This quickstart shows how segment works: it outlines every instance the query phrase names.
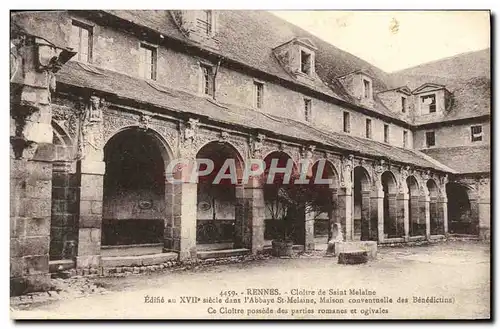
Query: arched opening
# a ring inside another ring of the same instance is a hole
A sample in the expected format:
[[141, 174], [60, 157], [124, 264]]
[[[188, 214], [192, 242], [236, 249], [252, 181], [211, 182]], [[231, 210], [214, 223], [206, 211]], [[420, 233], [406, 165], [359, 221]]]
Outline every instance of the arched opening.
[[363, 167], [358, 166], [354, 168], [353, 175], [354, 175], [353, 180], [354, 184], [353, 189], [353, 203], [354, 207], [353, 212], [353, 233], [354, 239], [361, 240], [377, 240], [377, 225], [376, 220], [372, 220], [370, 213], [370, 201], [371, 187], [369, 174]]
[[399, 238], [404, 236], [404, 224], [402, 220], [398, 220], [397, 211], [397, 185], [396, 180], [392, 172], [387, 171], [382, 174], [381, 178], [382, 186], [384, 194], [383, 204], [384, 222], [384, 233], [386, 238]]
[[479, 235], [479, 221], [477, 217], [472, 214], [471, 200], [469, 198], [469, 190], [466, 186], [452, 182], [451, 182], [446, 185], [446, 189], [448, 202], [448, 210], [449, 232], [453, 234], [458, 234]]
[[[314, 220], [314, 233], [315, 245], [324, 244], [328, 242], [331, 238], [334, 224], [340, 224], [338, 214], [338, 175], [333, 165], [329, 161], [322, 159], [315, 162], [312, 167], [310, 175], [308, 175], [314, 189], [322, 195], [318, 195], [318, 201], [323, 204], [322, 211], [314, 212], [308, 215], [306, 220], [310, 219]], [[330, 184], [326, 184], [327, 180], [329, 180]]]
[[75, 165], [72, 149], [71, 140], [62, 128], [53, 122], [52, 124], [53, 132], [53, 143], [55, 151], [54, 161], [52, 168], [52, 187], [51, 208], [50, 239], [49, 256], [50, 260], [74, 259], [77, 253], [78, 237], [78, 195], [79, 189]]
[[[199, 151], [196, 157], [200, 162], [199, 169], [202, 172], [207, 169], [207, 164], [203, 163], [204, 159], [212, 161], [214, 166], [212, 171], [206, 175], [199, 176], [197, 187], [197, 223], [196, 236], [197, 250], [230, 249], [241, 242], [241, 229], [243, 224], [237, 220], [237, 189], [244, 188], [237, 183], [240, 182], [243, 164], [241, 158], [236, 150], [228, 143], [211, 142], [202, 147]], [[221, 174], [226, 176], [226, 178], [222, 178]]]
[[426, 184], [429, 192], [430, 201], [429, 205], [430, 211], [430, 234], [435, 235], [444, 234], [444, 229], [443, 220], [439, 214], [438, 203], [439, 192], [438, 187], [435, 181], [431, 179], [429, 179]]
[[424, 208], [424, 212], [422, 212], [420, 208], [420, 196], [418, 182], [414, 176], [409, 176], [406, 181], [408, 188], [409, 197], [408, 204], [408, 209], [410, 225], [410, 236], [425, 236], [426, 230], [425, 216], [421, 216], [422, 213], [426, 213]]
[[122, 131], [113, 136], [106, 144], [104, 148], [104, 159], [106, 167], [103, 184], [103, 200], [102, 247], [130, 245], [156, 246], [161, 247], [164, 231], [164, 220], [166, 215], [165, 194], [165, 163], [169, 160], [164, 148], [159, 139], [155, 136], [142, 130], [133, 128]]
[[[284, 202], [283, 196], [288, 195], [287, 190], [289, 184], [298, 173], [298, 169], [290, 156], [286, 152], [277, 151], [269, 154], [264, 158], [265, 171], [262, 177], [265, 208], [265, 223], [264, 238], [269, 245], [271, 240], [291, 240], [295, 244], [305, 245], [305, 223], [304, 212], [299, 209], [295, 209]], [[269, 178], [274, 168], [276, 171], [273, 178]]]

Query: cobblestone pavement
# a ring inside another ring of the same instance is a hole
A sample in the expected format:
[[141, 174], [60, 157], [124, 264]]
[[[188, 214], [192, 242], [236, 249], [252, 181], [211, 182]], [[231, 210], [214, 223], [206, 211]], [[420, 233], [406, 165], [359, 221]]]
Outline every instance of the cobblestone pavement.
[[[490, 290], [490, 249], [487, 243], [456, 241], [425, 246], [384, 248], [380, 249], [376, 260], [363, 265], [339, 265], [336, 258], [323, 257], [324, 251], [318, 251], [290, 259], [264, 258], [248, 262], [242, 261], [211, 266], [185, 266], [161, 272], [125, 275], [103, 278], [75, 278], [54, 280], [56, 291], [42, 294], [38, 297], [26, 296], [11, 298], [11, 316], [15, 318], [205, 318], [243, 318], [292, 317], [289, 312], [286, 316], [266, 313], [272, 307], [275, 311], [280, 306], [296, 311], [292, 318], [378, 318], [489, 318]], [[282, 294], [289, 294], [294, 289], [313, 291], [320, 289], [336, 291], [355, 289], [375, 291], [377, 297], [394, 299], [390, 304], [357, 304], [358, 315], [318, 314], [318, 307], [334, 309], [351, 306], [338, 304], [311, 304], [303, 303], [276, 305], [262, 301], [256, 304], [233, 304], [204, 303], [202, 299], [219, 298], [222, 292], [233, 291], [243, 298], [249, 288], [277, 288]], [[428, 303], [414, 302], [413, 297], [421, 298], [432, 297], [453, 299], [451, 303]], [[231, 309], [255, 310], [254, 314], [222, 313], [221, 306], [227, 306]], [[197, 296], [202, 300], [194, 304], [182, 304], [180, 298], [185, 296]], [[164, 297], [164, 303], [145, 303], [146, 297]], [[408, 298], [409, 303], [397, 303], [399, 297]], [[213, 307], [218, 313], [209, 315], [209, 307]], [[314, 309], [314, 315], [306, 313]], [[388, 313], [380, 313], [384, 308]]]

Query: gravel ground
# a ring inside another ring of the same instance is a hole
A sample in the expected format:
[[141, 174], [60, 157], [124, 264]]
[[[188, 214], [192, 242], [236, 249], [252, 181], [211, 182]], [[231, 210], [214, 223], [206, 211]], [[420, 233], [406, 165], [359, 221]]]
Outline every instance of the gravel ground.
[[[401, 319], [405, 318], [422, 319], [482, 319], [490, 317], [490, 250], [488, 244], [469, 241], [456, 241], [425, 246], [388, 248], [379, 249], [377, 260], [361, 265], [339, 265], [336, 258], [321, 257], [321, 251], [291, 259], [278, 259], [274, 258], [224, 265], [194, 268], [186, 271], [177, 270], [145, 275], [90, 279], [84, 278], [58, 281], [62, 298], [48, 298], [39, 302], [24, 304], [11, 302], [11, 317], [18, 319], [104, 319], [136, 319], [140, 318], [167, 319], [193, 319], [294, 318], [361, 319], [382, 318]], [[330, 301], [320, 299], [322, 291]], [[270, 289], [265, 291], [251, 289]]]

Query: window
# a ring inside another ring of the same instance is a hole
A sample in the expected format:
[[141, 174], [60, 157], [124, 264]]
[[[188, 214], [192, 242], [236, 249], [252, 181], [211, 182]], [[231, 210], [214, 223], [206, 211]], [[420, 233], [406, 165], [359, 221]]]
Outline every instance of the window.
[[372, 138], [372, 132], [371, 119], [366, 119], [366, 138]]
[[148, 79], [155, 80], [156, 78], [156, 48], [141, 43], [140, 50], [140, 74], [144, 79]]
[[363, 92], [364, 98], [371, 98], [371, 90], [370, 81], [363, 79]]
[[404, 148], [408, 147], [408, 131], [403, 131], [403, 147], [406, 147]]
[[385, 143], [389, 143], [389, 125], [385, 124], [384, 125], [384, 141]]
[[474, 142], [482, 141], [483, 134], [481, 125], [476, 125], [478, 126], [471, 126], [471, 141]]
[[310, 122], [312, 117], [311, 99], [304, 99], [304, 117], [307, 122]]
[[407, 101], [406, 97], [401, 97], [401, 107], [402, 113], [406, 113]]
[[432, 113], [436, 112], [436, 95], [434, 94], [430, 94], [432, 95], [421, 96], [421, 101], [424, 107], [424, 109], [428, 109], [428, 113]]
[[426, 132], [426, 143], [427, 147], [430, 147], [435, 146], [435, 132], [433, 131], [430, 131]]
[[78, 54], [73, 58], [82, 62], [91, 62], [92, 56], [92, 28], [85, 24], [73, 20], [70, 40], [70, 47], [74, 49]]
[[203, 94], [213, 96], [214, 92], [214, 77], [212, 67], [207, 65], [201, 65], [202, 77], [202, 81], [201, 85], [202, 91]]
[[350, 113], [348, 112], [343, 112], [343, 131], [346, 133], [350, 133]]
[[207, 35], [211, 35], [212, 33], [212, 10], [202, 10], [202, 12], [197, 19], [197, 26], [201, 31]]
[[310, 75], [311, 71], [311, 54], [308, 53], [304, 51], [301, 51], [301, 72], [306, 74], [309, 75]]
[[258, 82], [254, 82], [254, 86], [255, 98], [254, 103], [255, 101], [255, 107], [260, 109], [263, 105], [263, 99], [264, 87], [263, 83]]

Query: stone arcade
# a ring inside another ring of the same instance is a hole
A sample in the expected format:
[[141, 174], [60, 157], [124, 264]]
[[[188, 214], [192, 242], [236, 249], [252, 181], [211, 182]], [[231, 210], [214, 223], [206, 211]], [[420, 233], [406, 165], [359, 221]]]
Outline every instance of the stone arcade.
[[[148, 265], [168, 259], [204, 258], [235, 254], [264, 252], [275, 233], [275, 223], [269, 219], [268, 204], [261, 181], [254, 179], [242, 183], [243, 168], [252, 158], [283, 165], [291, 158], [297, 170], [304, 158], [314, 164], [326, 159], [325, 178], [333, 179], [328, 191], [335, 208], [314, 221], [305, 220], [294, 236], [295, 244], [309, 251], [320, 241], [326, 244], [329, 225], [338, 223], [345, 241], [373, 240], [379, 244], [440, 239], [448, 235], [450, 216], [463, 217], [461, 232], [489, 237], [489, 173], [461, 177], [458, 171], [413, 148], [420, 128], [407, 114], [418, 116], [416, 105], [401, 114], [391, 100], [406, 96], [408, 104], [420, 104], [420, 95], [436, 91], [438, 114], [449, 95], [442, 87], [390, 89], [377, 69], [357, 58], [335, 60], [338, 49], [264, 12], [163, 11], [139, 12], [128, 11], [12, 12], [11, 69], [11, 279], [14, 289], [37, 289], [47, 283], [51, 271], [69, 268], [92, 269], [130, 262]], [[212, 185], [213, 176], [207, 176], [195, 183], [186, 179], [185, 168], [175, 171], [176, 178], [186, 180], [181, 184], [170, 184], [166, 178], [168, 165], [178, 158], [194, 160], [206, 157], [219, 164], [229, 158], [234, 160], [239, 181], [222, 180], [222, 184]], [[251, 26], [281, 26], [280, 34], [268, 31], [269, 41], [248, 40], [227, 26], [239, 23]], [[322, 55], [324, 51], [333, 53], [329, 60]], [[450, 207], [451, 197], [460, 205]], [[247, 54], [258, 51], [257, 60]]]

